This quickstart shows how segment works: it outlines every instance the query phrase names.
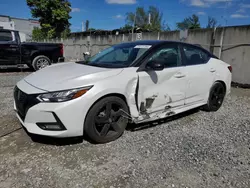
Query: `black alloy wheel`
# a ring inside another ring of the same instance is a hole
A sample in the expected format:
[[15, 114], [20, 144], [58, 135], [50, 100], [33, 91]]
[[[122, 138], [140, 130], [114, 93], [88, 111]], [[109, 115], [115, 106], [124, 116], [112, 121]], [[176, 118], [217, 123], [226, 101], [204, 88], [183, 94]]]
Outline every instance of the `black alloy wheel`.
[[90, 110], [88, 114], [86, 119], [84, 128], [87, 135], [91, 140], [97, 143], [104, 143], [112, 141], [120, 137], [123, 133], [128, 123], [128, 108], [126, 104], [121, 98], [111, 96], [113, 97], [110, 97], [104, 98], [97, 102]]
[[225, 95], [226, 93], [226, 89], [223, 84], [219, 82], [215, 82], [210, 91], [210, 93], [207, 105], [203, 108], [207, 111], [216, 111], [221, 107], [224, 100]]

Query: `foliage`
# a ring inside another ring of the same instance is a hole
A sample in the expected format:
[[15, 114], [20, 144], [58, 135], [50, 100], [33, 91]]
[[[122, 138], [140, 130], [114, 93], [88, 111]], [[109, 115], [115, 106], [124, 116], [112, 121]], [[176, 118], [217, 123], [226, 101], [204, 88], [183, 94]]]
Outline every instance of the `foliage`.
[[46, 38], [43, 33], [41, 29], [36, 27], [35, 27], [32, 32], [32, 39], [35, 41], [40, 41]]
[[126, 28], [132, 28], [133, 26], [138, 27], [142, 28], [141, 29], [153, 31], [159, 31], [164, 30], [165, 26], [163, 22], [163, 16], [162, 12], [159, 11], [159, 9], [153, 6], [150, 6], [148, 10], [146, 10], [142, 7], [137, 7], [135, 13], [133, 12], [128, 12], [126, 18], [126, 22], [127, 24], [123, 27]]
[[199, 18], [197, 15], [193, 14], [192, 16], [185, 18], [182, 22], [178, 22], [176, 25], [178, 29], [182, 30], [189, 29], [194, 29], [201, 28]]
[[[69, 19], [71, 18], [69, 14], [71, 11], [71, 5], [69, 1], [67, 0], [27, 0], [27, 5], [30, 7], [32, 16], [35, 18], [39, 18], [39, 21], [41, 25], [41, 31], [45, 38], [54, 38], [59, 37], [66, 36], [69, 31], [70, 23], [69, 24]], [[39, 31], [34, 31], [35, 33]]]
[[121, 27], [120, 30], [132, 30], [133, 28], [133, 26], [128, 24], [125, 24], [125, 26]]
[[70, 32], [71, 32], [69, 28], [67, 28], [61, 33], [61, 37], [59, 37], [65, 39], [68, 38], [70, 36]]
[[219, 26], [217, 20], [216, 19], [209, 16], [208, 18], [208, 22], [206, 28], [214, 28]]
[[89, 28], [88, 31], [96, 31], [98, 29], [93, 28]]

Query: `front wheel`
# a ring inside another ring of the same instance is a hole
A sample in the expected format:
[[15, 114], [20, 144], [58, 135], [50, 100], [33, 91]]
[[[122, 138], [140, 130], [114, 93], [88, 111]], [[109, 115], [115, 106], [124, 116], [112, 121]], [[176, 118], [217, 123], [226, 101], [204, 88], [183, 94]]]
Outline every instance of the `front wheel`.
[[122, 135], [128, 123], [127, 113], [128, 114], [129, 113], [127, 104], [126, 104], [124, 100], [118, 97], [112, 96], [110, 96], [102, 99], [93, 105], [89, 112], [88, 113], [85, 121], [84, 128], [85, 133], [93, 142], [98, 143], [105, 143], [110, 142], [117, 139], [118, 138]]
[[207, 104], [203, 107], [204, 110], [209, 111], [217, 111], [221, 106], [224, 100], [225, 95], [226, 93], [226, 89], [223, 84], [219, 82], [215, 82], [212, 87], [211, 87], [209, 96]]

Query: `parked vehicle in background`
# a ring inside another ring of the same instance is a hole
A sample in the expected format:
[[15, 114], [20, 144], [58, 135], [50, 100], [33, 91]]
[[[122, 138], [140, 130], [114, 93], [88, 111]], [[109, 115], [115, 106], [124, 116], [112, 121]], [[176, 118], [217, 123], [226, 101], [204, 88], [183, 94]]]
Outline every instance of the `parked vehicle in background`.
[[31, 68], [38, 70], [43, 68], [51, 64], [64, 61], [63, 52], [63, 44], [47, 43], [25, 42], [21, 42], [19, 33], [18, 31], [10, 30], [0, 29], [0, 68], [21, 67], [25, 67], [26, 65]]
[[198, 107], [202, 107], [208, 111], [217, 111], [221, 106], [226, 95], [230, 93], [232, 67], [214, 56], [204, 49], [194, 45], [179, 42], [157, 41], [139, 41], [135, 42], [119, 44], [106, 49], [85, 61], [73, 63], [64, 63], [48, 67], [28, 76], [19, 82], [14, 90], [15, 103], [14, 107], [18, 118], [28, 132], [35, 134], [56, 137], [69, 137], [86, 135], [95, 142], [102, 143], [114, 140], [121, 136], [129, 122], [140, 123], [167, 117]]

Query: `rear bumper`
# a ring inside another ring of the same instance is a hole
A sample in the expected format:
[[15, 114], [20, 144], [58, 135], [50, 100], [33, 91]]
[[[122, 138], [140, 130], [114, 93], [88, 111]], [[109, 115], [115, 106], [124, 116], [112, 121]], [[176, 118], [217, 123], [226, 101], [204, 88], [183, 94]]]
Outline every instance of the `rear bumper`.
[[65, 57], [59, 57], [58, 60], [58, 62], [64, 62], [65, 61]]

